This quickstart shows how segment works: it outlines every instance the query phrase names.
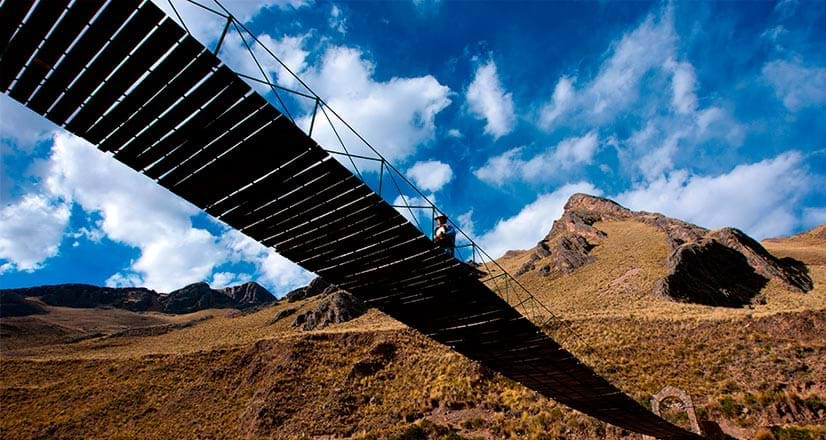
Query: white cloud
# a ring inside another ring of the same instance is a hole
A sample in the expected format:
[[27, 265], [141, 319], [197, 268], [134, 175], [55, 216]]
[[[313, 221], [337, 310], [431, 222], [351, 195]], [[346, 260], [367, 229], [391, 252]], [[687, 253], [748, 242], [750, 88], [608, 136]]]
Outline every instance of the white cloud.
[[346, 19], [343, 14], [343, 12], [337, 5], [333, 4], [331, 8], [330, 15], [328, 22], [330, 28], [342, 34], [346, 34], [347, 31], [346, 26]]
[[14, 269], [29, 272], [39, 269], [47, 259], [58, 254], [59, 247], [70, 216], [70, 208], [65, 204], [51, 200], [41, 195], [29, 194], [11, 204], [0, 208], [0, 259], [7, 260], [0, 273]]
[[590, 164], [599, 146], [598, 134], [593, 131], [579, 137], [572, 137], [563, 140], [553, 148], [529, 158], [523, 158], [523, 148], [519, 147], [507, 151], [500, 155], [491, 158], [480, 168], [473, 171], [478, 178], [490, 184], [500, 186], [513, 179], [520, 179], [524, 181], [533, 183], [546, 182], [556, 177], [555, 172], [570, 170], [579, 165]]
[[563, 75], [559, 80], [556, 85], [550, 102], [541, 109], [539, 125], [546, 129], [550, 128], [553, 124], [570, 106], [573, 102], [575, 97], [575, 92], [573, 86], [574, 79]]
[[554, 221], [561, 216], [565, 204], [570, 196], [576, 193], [586, 193], [599, 196], [602, 192], [587, 181], [565, 185], [552, 192], [539, 195], [535, 201], [526, 206], [515, 216], [505, 219], [500, 219], [492, 229], [479, 237], [479, 243], [493, 258], [497, 258], [508, 250], [525, 249], [532, 247], [549, 232]]
[[675, 43], [677, 38], [673, 28], [672, 13], [671, 9], [666, 9], [658, 19], [652, 14], [633, 31], [625, 35], [613, 45], [610, 57], [603, 62], [596, 77], [577, 91], [573, 89], [572, 81], [566, 77], [561, 78], [556, 87], [549, 109], [554, 110], [552, 118], [544, 117], [546, 124], [560, 121], [563, 115], [568, 118], [580, 118], [592, 122], [606, 122], [631, 107], [638, 98], [643, 78], [652, 71], [671, 73], [668, 67], [674, 64]]
[[112, 275], [105, 282], [106, 287], [137, 287], [144, 286], [144, 281], [142, 277], [136, 273], [124, 272], [120, 272]]
[[644, 121], [628, 138], [618, 140], [617, 150], [624, 169], [648, 179], [659, 177], [662, 173], [681, 165], [679, 159], [691, 157], [694, 150], [713, 140], [724, 140], [730, 148], [739, 146], [744, 138], [744, 128], [720, 105], [703, 108], [699, 105], [697, 77], [692, 63], [678, 57], [678, 40], [673, 21], [674, 8], [668, 5], [657, 13], [651, 14], [637, 27], [612, 44], [595, 77], [587, 81], [577, 78], [577, 88], [573, 78], [565, 75], [558, 80], [552, 98], [540, 108], [538, 126], [549, 131], [561, 127], [588, 129], [599, 127], [608, 129], [620, 118]]
[[460, 130], [454, 128], [447, 131], [447, 136], [451, 138], [458, 139], [460, 139], [464, 137], [464, 136]]
[[688, 114], [694, 112], [697, 106], [697, 98], [695, 93], [696, 87], [696, 75], [693, 67], [690, 63], [684, 62], [674, 62], [672, 61], [666, 64], [671, 66], [673, 71], [672, 84], [672, 92], [673, 90], [672, 102], [676, 111], [682, 114]]
[[229, 286], [239, 285], [247, 282], [251, 280], [251, 275], [242, 273], [240, 274], [229, 272], [217, 272], [213, 274], [212, 280], [208, 284], [214, 289], [220, 289]]
[[650, 183], [617, 195], [615, 199], [631, 209], [661, 212], [666, 215], [686, 220], [710, 228], [734, 226], [758, 238], [783, 235], [792, 232], [798, 224], [795, 208], [801, 196], [811, 188], [811, 178], [804, 169], [802, 155], [792, 152], [752, 164], [739, 165], [728, 173], [715, 176], [696, 176], [684, 170], [674, 171], [669, 175], [660, 177]]
[[480, 119], [486, 120], [484, 132], [497, 139], [512, 131], [515, 123], [514, 106], [512, 94], [505, 91], [501, 85], [495, 62], [492, 60], [478, 67], [473, 80], [467, 89], [466, 96], [470, 112]]
[[[389, 160], [400, 162], [412, 155], [418, 146], [433, 139], [435, 132], [435, 116], [450, 104], [450, 89], [442, 85], [432, 76], [405, 78], [394, 77], [387, 81], [378, 81], [373, 78], [375, 66], [365, 58], [359, 49], [335, 46], [327, 49], [319, 66], [308, 68], [302, 75], [306, 82], [340, 115]], [[319, 110], [312, 137], [327, 149], [342, 150], [333, 131]], [[330, 115], [348, 150], [352, 153], [375, 157], [373, 153], [347, 129]], [[310, 114], [298, 121], [301, 127], [310, 127]], [[363, 169], [378, 169], [378, 164], [364, 162]]]
[[421, 190], [434, 192], [439, 190], [453, 178], [453, 172], [449, 164], [438, 161], [432, 160], [430, 161], [420, 161], [415, 163], [406, 173]]
[[[392, 203], [397, 211], [412, 224], [418, 227], [423, 233], [428, 234], [433, 222], [433, 213], [430, 203], [422, 197], [418, 196], [405, 195], [404, 197], [398, 195]], [[437, 202], [434, 194], [427, 194], [427, 199], [434, 204]], [[426, 208], [417, 208], [419, 207], [428, 207]]]
[[797, 111], [807, 107], [826, 104], [826, 67], [807, 67], [796, 61], [775, 60], [766, 64], [761, 72], [773, 87], [777, 96], [790, 111]]
[[306, 284], [313, 279], [314, 275], [287, 259], [276, 253], [272, 248], [268, 248], [234, 229], [227, 229], [222, 235], [220, 241], [221, 247], [229, 250], [228, 261], [233, 262], [245, 261], [253, 263], [258, 275], [256, 279], [263, 284], [276, 287], [274, 294], [283, 293], [292, 289]]
[[25, 153], [30, 153], [37, 143], [48, 139], [55, 133], [55, 125], [41, 116], [35, 113], [16, 101], [7, 96], [1, 96], [0, 101], [0, 144], [0, 149], [19, 150]]
[[[87, 212], [98, 212], [101, 217], [100, 228], [108, 238], [140, 249], [141, 254], [129, 267], [128, 272], [138, 275], [143, 284], [156, 290], [169, 291], [193, 282], [203, 281], [224, 258], [226, 251], [217, 246], [215, 237], [206, 230], [193, 228], [190, 218], [199, 212], [197, 208], [183, 201], [154, 182], [123, 165], [76, 137], [59, 133], [55, 139], [45, 184], [50, 193], [67, 201], [75, 201]], [[120, 280], [137, 278], [124, 274]]]
[[100, 229], [99, 225], [96, 227], [89, 228], [85, 227], [81, 227], [74, 232], [66, 235], [69, 237], [77, 239], [82, 237], [94, 243], [99, 243], [106, 234]]
[[[281, 86], [291, 88], [299, 88], [297, 79], [286, 69], [298, 74], [307, 68], [306, 60], [309, 53], [304, 48], [308, 35], [289, 36], [285, 35], [279, 39], [275, 39], [268, 34], [262, 34], [257, 37], [263, 45], [252, 45], [248, 38], [246, 43], [250, 45], [255, 58], [254, 60], [244, 42], [236, 33], [228, 36], [221, 51], [221, 59], [234, 71], [262, 80], [261, 68], [267, 75], [269, 80]], [[247, 80], [248, 83], [261, 93], [265, 94], [271, 91], [268, 85], [255, 81]], [[271, 50], [284, 64], [286, 68], [276, 60], [266, 51], [265, 47]]]

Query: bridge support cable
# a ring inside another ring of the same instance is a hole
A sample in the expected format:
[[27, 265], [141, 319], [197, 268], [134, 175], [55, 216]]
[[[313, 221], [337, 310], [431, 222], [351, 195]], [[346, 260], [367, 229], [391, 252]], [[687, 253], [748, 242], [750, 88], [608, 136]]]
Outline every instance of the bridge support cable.
[[[698, 438], [693, 434], [654, 415], [599, 375], [556, 341], [562, 337], [578, 338], [575, 332], [463, 232], [457, 252], [470, 248], [470, 259], [464, 263], [438, 249], [431, 241], [433, 219], [440, 210], [400, 172], [216, 0], [214, 8], [195, 0], [170, 0], [177, 21], [148, 0], [6, 1], [0, 5], [0, 90], [40, 114], [238, 230], [429, 337], [554, 400], [609, 423], [658, 438]], [[234, 30], [253, 58], [258, 47], [273, 58], [304, 90], [294, 90], [275, 84], [256, 58], [262, 79], [232, 71], [216, 55]], [[223, 33], [211, 51], [188, 34], [178, 2], [194, 5], [226, 20]], [[309, 133], [316, 127], [319, 110], [334, 131], [344, 152], [325, 150], [295, 124], [287, 103], [303, 99], [301, 112], [309, 117]], [[334, 124], [339, 124], [363, 144], [356, 150], [347, 146]], [[253, 87], [264, 83], [281, 111]], [[376, 169], [360, 170], [355, 160], [369, 161]], [[420, 224], [421, 210], [431, 217]]]

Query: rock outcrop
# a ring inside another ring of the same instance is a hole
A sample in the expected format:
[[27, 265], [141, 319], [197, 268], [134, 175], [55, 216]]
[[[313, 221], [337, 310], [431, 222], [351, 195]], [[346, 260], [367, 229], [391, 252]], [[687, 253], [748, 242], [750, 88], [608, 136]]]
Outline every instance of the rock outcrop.
[[306, 286], [295, 289], [284, 296], [288, 302], [294, 302], [320, 295], [324, 295], [332, 293], [338, 290], [336, 286], [332, 285], [320, 277], [316, 277]]
[[291, 326], [295, 328], [299, 327], [305, 330], [321, 329], [330, 325], [350, 321], [362, 315], [367, 309], [363, 303], [347, 292], [338, 290], [325, 296], [317, 306], [316, 308], [296, 316]]
[[220, 290], [234, 301], [235, 307], [243, 309], [271, 303], [277, 300], [269, 291], [259, 284], [255, 282], [248, 282], [240, 285], [230, 286]]
[[658, 282], [654, 293], [676, 300], [711, 305], [734, 307], [750, 303], [770, 280], [775, 279], [793, 291], [804, 292], [812, 290], [813, 284], [805, 266], [790, 258], [778, 259], [772, 255], [756, 241], [737, 229], [725, 228], [712, 231], [662, 214], [632, 211], [608, 199], [582, 194], [575, 194], [567, 202], [562, 216], [555, 221], [550, 232], [531, 252], [529, 259], [516, 271], [517, 276], [536, 270], [542, 275], [551, 277], [564, 275], [594, 261], [592, 250], [607, 238], [606, 233], [593, 226], [598, 222], [625, 220], [639, 221], [664, 232], [671, 252], [666, 263], [670, 273]]

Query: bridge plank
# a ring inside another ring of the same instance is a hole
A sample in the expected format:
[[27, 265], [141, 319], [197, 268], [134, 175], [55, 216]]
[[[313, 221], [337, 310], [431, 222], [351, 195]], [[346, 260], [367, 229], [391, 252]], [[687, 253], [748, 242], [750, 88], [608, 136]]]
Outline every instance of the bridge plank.
[[155, 95], [175, 78], [184, 68], [195, 60], [199, 53], [203, 52], [203, 47], [192, 36], [187, 36], [142, 80], [118, 103], [107, 112], [100, 120], [96, 122], [85, 132], [80, 132], [91, 142], [97, 144], [112, 133], [131, 116], [147, 103], [149, 99]]
[[266, 217], [313, 195], [320, 195], [339, 184], [347, 184], [349, 175], [338, 173], [321, 160], [327, 156], [317, 149], [311, 149], [305, 151], [293, 160], [251, 185], [209, 206], [207, 212], [233, 224], [248, 225]]
[[[192, 137], [180, 145], [172, 147], [168, 152], [158, 151], [148, 153], [164, 156], [157, 159], [148, 169], [144, 170], [145, 174], [154, 179], [158, 179], [175, 169], [183, 165], [190, 167], [189, 173], [202, 166], [225, 151], [232, 146], [224, 142], [215, 142], [225, 135], [237, 124], [254, 114], [267, 103], [258, 93], [253, 93], [246, 96], [227, 110], [219, 114], [202, 129], [195, 132]], [[179, 175], [184, 176], [188, 173], [181, 171]]]
[[182, 125], [174, 129], [172, 133], [161, 139], [154, 145], [140, 153], [137, 157], [129, 158], [122, 156], [120, 159], [137, 169], [144, 169], [153, 165], [160, 160], [203, 132], [227, 109], [238, 103], [249, 93], [250, 89], [246, 84], [240, 81], [233, 81], [232, 83]]
[[5, 52], [14, 33], [16, 32], [34, 3], [34, 0], [20, 0], [18, 1], [5, 1], [0, 7], [0, 55]]
[[197, 112], [200, 108], [234, 84], [234, 95], [237, 96], [244, 93], [248, 89], [226, 66], [222, 66], [165, 113], [156, 119], [146, 128], [115, 152], [117, 158], [127, 163], [131, 162], [144, 151], [149, 149], [156, 142], [164, 136], [171, 133], [175, 127]]
[[141, 44], [97, 91], [90, 98], [65, 127], [69, 130], [75, 132], [86, 132], [102, 114], [112, 106], [116, 101], [170, 49], [184, 33], [172, 20], [167, 19], [160, 26], [146, 41]]
[[218, 60], [208, 52], [203, 52], [163, 89], [130, 117], [104, 140], [99, 143], [99, 148], [104, 151], [115, 151], [120, 149], [132, 138], [148, 126], [171, 107], [198, 83], [212, 74], [212, 69], [218, 64]]
[[[51, 70], [66, 50], [77, 38], [80, 33], [103, 5], [105, 0], [75, 1], [42, 44], [9, 91], [11, 97], [21, 102], [26, 102], [32, 93]], [[22, 4], [26, 2], [8, 1], [4, 4]], [[0, 24], [0, 30], [4, 26]]]
[[132, 13], [136, 10], [140, 2], [136, 0], [110, 1], [86, 31], [80, 37], [71, 49], [55, 68], [49, 77], [33, 95], [27, 105], [31, 109], [40, 114], [44, 114], [66, 88], [77, 76], [86, 65], [114, 35], [115, 33]]
[[[48, 2], [39, 2], [29, 17], [5, 48], [0, 59], [0, 91], [7, 91], [9, 87], [23, 66], [30, 58], [41, 41], [51, 29], [68, 4], [69, 0], [56, 0]], [[20, 14], [23, 10], [11, 11], [14, 6], [9, 6], [10, 14]]]
[[145, 2], [109, 43], [74, 81], [47, 113], [46, 117], [59, 125], [63, 125], [66, 121], [104, 80], [144, 38], [157, 28], [158, 23], [165, 17], [164, 13], [151, 2]]
[[[208, 171], [199, 177], [195, 177], [209, 166], [214, 170], [216, 160], [232, 153], [234, 157], [244, 152], [245, 157], [256, 160], [255, 166], [263, 163], [270, 163], [271, 156], [257, 157], [251, 157], [250, 151], [259, 153], [264, 150], [251, 149], [246, 148], [251, 144], [244, 139], [250, 138], [260, 132], [269, 133], [263, 129], [281, 116], [277, 110], [271, 107], [265, 106], [258, 109], [251, 115], [238, 124], [219, 134], [217, 139], [213, 140], [209, 147], [201, 150], [173, 169], [159, 179], [159, 183], [171, 189], [187, 180], [198, 181], [204, 181], [204, 176], [216, 171]], [[210, 203], [202, 196], [199, 203], [207, 207]], [[192, 182], [182, 185], [183, 189], [191, 186]], [[212, 183], [211, 188], [216, 187]]]

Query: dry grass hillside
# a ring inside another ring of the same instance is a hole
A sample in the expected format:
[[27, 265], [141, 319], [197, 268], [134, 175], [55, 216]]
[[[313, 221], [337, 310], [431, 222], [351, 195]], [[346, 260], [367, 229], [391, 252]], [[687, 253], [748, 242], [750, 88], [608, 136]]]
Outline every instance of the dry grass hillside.
[[[292, 316], [273, 322], [277, 312], [293, 308], [299, 312], [316, 307], [316, 297], [292, 303], [283, 302], [254, 311], [212, 310], [178, 316], [107, 309], [48, 308], [48, 314], [2, 319], [2, 358], [0, 362], [0, 437], [5, 438], [398, 438], [535, 438], [639, 438], [551, 402], [431, 341], [374, 309], [352, 321], [307, 332], [290, 327]], [[651, 293], [657, 280], [663, 276], [669, 251], [663, 232], [639, 221], [623, 220], [594, 224], [607, 235], [592, 251], [593, 261], [564, 276], [544, 277], [535, 272], [524, 273], [520, 279], [576, 329], [584, 341], [569, 341], [567, 346], [622, 389], [644, 403], [664, 385], [675, 385], [692, 393], [701, 418], [717, 422], [728, 434], [743, 438], [805, 439], [826, 437], [826, 238], [814, 234], [763, 242], [773, 254], [805, 262], [815, 288], [803, 294], [771, 282], [762, 289], [761, 300], [743, 308], [725, 308], [679, 303]], [[500, 261], [512, 271], [524, 264], [528, 252], [512, 252]]]

